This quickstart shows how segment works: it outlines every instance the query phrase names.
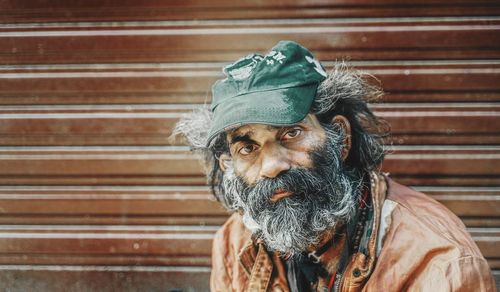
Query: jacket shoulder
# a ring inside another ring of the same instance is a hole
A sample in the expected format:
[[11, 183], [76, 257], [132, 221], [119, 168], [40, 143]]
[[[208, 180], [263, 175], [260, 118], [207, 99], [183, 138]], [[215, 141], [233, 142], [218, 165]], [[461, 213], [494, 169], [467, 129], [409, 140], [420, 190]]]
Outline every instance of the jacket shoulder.
[[406, 226], [424, 231], [427, 238], [439, 238], [445, 240], [448, 244], [457, 248], [467, 255], [481, 255], [476, 245], [468, 233], [464, 224], [458, 217], [443, 205], [432, 198], [425, 194], [398, 183], [388, 178], [388, 187], [386, 199], [393, 201], [397, 204], [398, 210], [393, 215], [394, 224], [402, 223]]
[[[490, 286], [492, 282], [492, 276], [486, 261], [459, 218], [444, 206], [429, 196], [393, 181], [387, 177], [387, 187], [386, 202], [393, 206], [387, 217], [381, 219], [386, 220], [387, 230], [382, 240], [382, 247], [373, 275], [367, 284], [372, 288], [385, 291], [397, 291], [420, 287], [424, 287], [429, 282], [435, 282], [450, 287], [470, 287], [480, 285]], [[386, 283], [392, 283], [388, 287]]]
[[[396, 182], [389, 178], [387, 180], [387, 195], [386, 199], [392, 200], [407, 210], [415, 215], [419, 215], [420, 219], [425, 221], [429, 224], [434, 224], [436, 220], [444, 222], [448, 230], [450, 223], [454, 223], [463, 228], [465, 227], [459, 218], [443, 205], [424, 193], [420, 192]], [[428, 217], [420, 217], [422, 215], [426, 215]], [[425, 219], [429, 217], [429, 220]]]
[[212, 257], [211, 286], [211, 291], [237, 291], [244, 287], [240, 284], [247, 282], [245, 272], [239, 262], [239, 254], [241, 250], [251, 242], [251, 233], [244, 227], [241, 216], [237, 213], [233, 213], [216, 233], [212, 245]]
[[248, 230], [243, 223], [242, 218], [238, 213], [233, 213], [228, 219], [221, 227], [216, 233], [214, 238], [213, 247], [219, 250], [225, 250], [233, 252], [237, 255], [241, 249], [247, 245], [251, 239], [251, 234]]

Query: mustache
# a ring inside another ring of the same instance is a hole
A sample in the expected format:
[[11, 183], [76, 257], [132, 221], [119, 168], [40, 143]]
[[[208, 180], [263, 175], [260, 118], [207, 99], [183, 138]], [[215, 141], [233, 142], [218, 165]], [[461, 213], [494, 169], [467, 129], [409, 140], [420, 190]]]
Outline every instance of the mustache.
[[[285, 172], [274, 178], [265, 178], [260, 180], [251, 186], [242, 181], [244, 185], [241, 199], [249, 208], [250, 214], [256, 216], [264, 209], [271, 210], [276, 209], [280, 202], [272, 202], [271, 198], [277, 190], [281, 190], [290, 192], [291, 196], [281, 199], [284, 200], [298, 203], [308, 200], [313, 195], [319, 192], [326, 191], [327, 186], [321, 178], [315, 173], [314, 169], [297, 168], [293, 168]], [[315, 197], [319, 204], [323, 200], [324, 196]]]

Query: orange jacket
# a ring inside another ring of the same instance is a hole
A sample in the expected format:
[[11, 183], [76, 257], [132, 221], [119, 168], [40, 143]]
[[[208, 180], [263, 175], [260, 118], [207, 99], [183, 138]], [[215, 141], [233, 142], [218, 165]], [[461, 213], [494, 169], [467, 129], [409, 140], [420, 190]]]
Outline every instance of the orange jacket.
[[[371, 174], [372, 183], [371, 190], [374, 209], [373, 231], [368, 242], [368, 256], [358, 252], [351, 256], [342, 278], [339, 291], [496, 291], [495, 284], [489, 266], [460, 220], [451, 212], [435, 200], [421, 193], [399, 184], [386, 177], [376, 174]], [[268, 252], [262, 242], [253, 242], [250, 233], [243, 225], [240, 215], [234, 213], [216, 234], [213, 242], [211, 285], [212, 291], [289, 291], [284, 261], [275, 253]]]

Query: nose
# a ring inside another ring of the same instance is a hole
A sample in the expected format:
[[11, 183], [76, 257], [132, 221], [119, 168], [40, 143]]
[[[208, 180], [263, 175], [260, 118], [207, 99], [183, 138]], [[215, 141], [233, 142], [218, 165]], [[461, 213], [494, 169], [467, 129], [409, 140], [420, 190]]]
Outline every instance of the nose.
[[262, 151], [262, 161], [260, 175], [261, 178], [273, 178], [277, 177], [281, 173], [287, 171], [292, 167], [286, 153], [286, 149], [279, 146], [275, 147], [270, 147]]

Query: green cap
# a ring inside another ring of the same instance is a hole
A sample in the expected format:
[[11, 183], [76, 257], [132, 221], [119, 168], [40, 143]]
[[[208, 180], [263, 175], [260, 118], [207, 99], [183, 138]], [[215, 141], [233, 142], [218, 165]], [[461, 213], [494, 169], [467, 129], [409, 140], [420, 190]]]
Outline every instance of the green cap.
[[292, 41], [281, 41], [273, 47], [267, 55], [251, 54], [223, 68], [226, 78], [215, 82], [212, 88], [212, 102], [211, 109], [213, 113], [213, 123], [208, 135], [207, 146], [215, 136], [222, 132], [242, 125], [255, 123], [282, 126], [294, 124], [304, 119], [309, 111], [319, 83], [325, 79], [327, 75], [320, 63], [307, 49]]

